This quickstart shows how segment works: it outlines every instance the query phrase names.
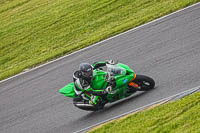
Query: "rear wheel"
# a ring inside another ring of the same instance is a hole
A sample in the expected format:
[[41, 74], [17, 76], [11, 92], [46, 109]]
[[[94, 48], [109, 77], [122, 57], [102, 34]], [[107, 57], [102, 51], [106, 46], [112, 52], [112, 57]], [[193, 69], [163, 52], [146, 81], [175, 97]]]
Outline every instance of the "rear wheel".
[[136, 84], [135, 90], [136, 89], [138, 91], [147, 91], [153, 89], [155, 86], [155, 81], [151, 78], [147, 76], [143, 75], [137, 75], [135, 80], [131, 82], [137, 83]]

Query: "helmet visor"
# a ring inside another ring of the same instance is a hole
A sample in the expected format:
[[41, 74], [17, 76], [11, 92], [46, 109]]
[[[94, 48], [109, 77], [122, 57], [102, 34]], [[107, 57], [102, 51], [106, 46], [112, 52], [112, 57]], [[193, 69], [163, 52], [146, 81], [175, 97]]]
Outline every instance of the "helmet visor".
[[93, 74], [93, 71], [92, 70], [87, 72], [82, 72], [82, 75], [85, 77], [91, 78]]

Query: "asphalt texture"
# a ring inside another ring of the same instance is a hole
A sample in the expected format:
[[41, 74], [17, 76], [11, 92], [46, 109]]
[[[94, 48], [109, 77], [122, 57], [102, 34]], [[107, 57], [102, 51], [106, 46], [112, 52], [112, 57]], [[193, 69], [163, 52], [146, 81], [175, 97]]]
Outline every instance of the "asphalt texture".
[[[102, 121], [156, 101], [197, 86], [200, 84], [200, 4], [197, 5], [159, 20], [116, 37], [84, 50], [76, 53], [54, 62], [24, 74], [0, 83], [0, 133], [69, 133], [77, 131]], [[78, 69], [81, 62], [87, 62], [92, 63], [96, 61], [103, 61], [107, 59], [112, 59], [117, 60], [130, 66], [138, 74], [142, 74], [147, 75], [155, 79], [156, 84], [156, 88], [150, 91], [142, 93], [137, 93], [128, 99], [115, 103], [107, 105], [103, 111], [91, 112], [81, 110], [73, 106], [72, 99], [65, 97], [58, 92], [58, 90], [70, 82], [72, 82], [72, 75], [74, 71]]]

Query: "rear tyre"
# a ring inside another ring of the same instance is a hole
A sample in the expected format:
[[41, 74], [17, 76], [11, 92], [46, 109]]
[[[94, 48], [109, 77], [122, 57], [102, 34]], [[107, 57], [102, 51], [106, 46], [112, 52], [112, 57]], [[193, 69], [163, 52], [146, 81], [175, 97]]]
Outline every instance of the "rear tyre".
[[137, 75], [135, 80], [132, 82], [134, 82], [140, 86], [138, 88], [137, 86], [137, 91], [147, 91], [153, 89], [155, 86], [155, 81], [151, 78], [147, 76], [143, 75]]

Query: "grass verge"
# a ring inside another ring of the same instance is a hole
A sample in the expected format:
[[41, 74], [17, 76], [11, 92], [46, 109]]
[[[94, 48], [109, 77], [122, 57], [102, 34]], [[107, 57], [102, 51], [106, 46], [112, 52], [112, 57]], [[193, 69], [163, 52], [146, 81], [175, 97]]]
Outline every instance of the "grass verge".
[[88, 132], [91, 133], [170, 133], [168, 132], [177, 133], [199, 133], [200, 131], [200, 92], [187, 96], [182, 99], [176, 101], [161, 105], [152, 109], [143, 111], [132, 115], [127, 116], [118, 120], [115, 120], [103, 125], [99, 128], [95, 128], [92, 130]]
[[0, 74], [0, 80], [21, 72], [26, 69], [56, 58], [93, 44], [99, 41], [127, 30], [148, 22], [177, 10], [185, 7], [200, 1], [200, 0], [125, 0], [52, 0], [1, 0], [0, 3]]

